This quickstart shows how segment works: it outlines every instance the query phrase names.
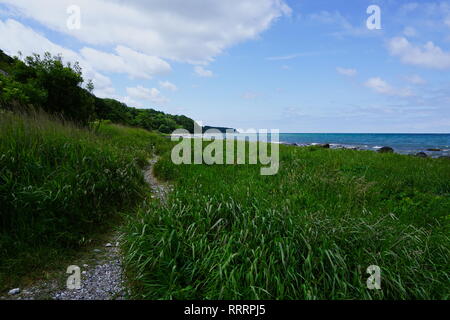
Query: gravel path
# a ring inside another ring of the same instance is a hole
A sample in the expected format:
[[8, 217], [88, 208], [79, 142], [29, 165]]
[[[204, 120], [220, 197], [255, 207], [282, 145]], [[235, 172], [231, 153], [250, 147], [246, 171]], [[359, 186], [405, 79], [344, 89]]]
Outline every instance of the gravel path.
[[71, 290], [66, 288], [53, 294], [53, 299], [60, 300], [121, 300], [125, 299], [127, 293], [124, 284], [124, 279], [121, 255], [119, 249], [119, 238], [116, 236], [113, 243], [107, 243], [103, 249], [96, 248], [92, 251], [96, 254], [93, 267], [88, 264], [83, 264], [82, 268], [87, 269], [81, 272], [81, 289]]
[[[67, 289], [67, 279], [71, 274], [64, 272], [54, 276], [52, 280], [43, 281], [38, 281], [34, 286], [26, 289], [13, 290], [14, 294], [9, 294], [5, 296], [0, 296], [0, 300], [107, 300], [121, 300], [126, 299], [127, 293], [122, 264], [122, 257], [120, 251], [120, 234], [116, 232], [102, 240], [104, 243], [94, 248], [89, 252], [78, 259], [73, 265], [78, 266], [81, 272], [80, 283], [81, 289]], [[158, 181], [153, 174], [153, 166], [158, 160], [157, 156], [149, 161], [149, 165], [144, 169], [143, 173], [145, 180], [153, 191], [152, 198], [159, 198], [165, 204], [167, 194], [173, 188]]]
[[149, 161], [149, 165], [145, 168], [144, 169], [143, 173], [144, 177], [145, 180], [152, 190], [154, 194], [155, 195], [151, 197], [155, 197], [161, 200], [162, 203], [166, 203], [167, 196], [170, 190], [171, 191], [172, 191], [172, 187], [158, 181], [153, 173], [153, 168], [155, 164], [159, 159], [159, 157], [155, 157]]
[[80, 268], [80, 289], [67, 289], [67, 279], [71, 274], [64, 271], [53, 276], [51, 280], [44, 281], [44, 280], [39, 281], [31, 287], [23, 289], [19, 289], [18, 293], [8, 295], [0, 298], [10, 300], [117, 300], [121, 300], [126, 298], [127, 292], [125, 288], [124, 278], [121, 255], [119, 246], [120, 242], [120, 237], [118, 233], [113, 234], [115, 235], [105, 238], [109, 241], [100, 247], [99, 246], [81, 255], [84, 255], [72, 264]]

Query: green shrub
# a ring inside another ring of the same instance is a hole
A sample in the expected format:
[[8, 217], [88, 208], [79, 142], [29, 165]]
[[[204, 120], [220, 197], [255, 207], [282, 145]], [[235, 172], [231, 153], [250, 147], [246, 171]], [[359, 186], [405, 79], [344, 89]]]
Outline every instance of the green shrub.
[[77, 248], [93, 233], [98, 231], [121, 210], [126, 210], [142, 199], [147, 188], [143, 180], [141, 168], [152, 155], [153, 143], [159, 136], [140, 129], [125, 128], [109, 124], [102, 124], [98, 133], [79, 128], [70, 123], [57, 120], [42, 113], [23, 115], [1, 112], [0, 120], [0, 284], [15, 276], [20, 276], [35, 268], [45, 268], [45, 260], [58, 253]]

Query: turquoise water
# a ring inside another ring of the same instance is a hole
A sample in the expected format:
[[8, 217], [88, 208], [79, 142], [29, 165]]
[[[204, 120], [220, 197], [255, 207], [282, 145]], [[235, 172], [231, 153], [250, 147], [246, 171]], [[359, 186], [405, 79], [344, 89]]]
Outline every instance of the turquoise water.
[[[450, 134], [330, 134], [290, 133], [280, 133], [280, 142], [301, 144], [328, 143], [335, 147], [356, 147], [360, 149], [372, 150], [376, 150], [384, 146], [392, 147], [397, 153], [408, 154], [424, 151], [430, 155], [450, 155]], [[439, 149], [442, 151], [427, 151], [427, 149]]]
[[[316, 144], [330, 144], [330, 148], [352, 148], [364, 150], [371, 150], [375, 151], [385, 146], [393, 148], [396, 153], [405, 154], [415, 154], [419, 152], [426, 152], [430, 157], [450, 156], [450, 134], [374, 134], [364, 133], [360, 134], [352, 133], [341, 133], [337, 134], [333, 133], [279, 133], [279, 141], [275, 141], [270, 137], [263, 138], [259, 137], [260, 140], [267, 141], [278, 142], [286, 144], [296, 144], [300, 146]], [[259, 139], [257, 134], [232, 133], [234, 134], [224, 134], [223, 138], [255, 141]], [[427, 149], [439, 149], [439, 151], [432, 151]], [[209, 136], [206, 133], [204, 137]]]

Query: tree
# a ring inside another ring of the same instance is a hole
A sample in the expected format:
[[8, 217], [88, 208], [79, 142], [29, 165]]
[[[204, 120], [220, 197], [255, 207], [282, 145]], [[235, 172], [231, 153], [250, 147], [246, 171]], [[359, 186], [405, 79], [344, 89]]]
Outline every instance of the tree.
[[[1, 77], [0, 88], [1, 88], [0, 97], [3, 103], [11, 105], [13, 101], [17, 102], [22, 105], [31, 105], [41, 108], [49, 113], [62, 115], [65, 118], [83, 124], [87, 124], [94, 116], [94, 99], [92, 95], [88, 90], [93, 90], [92, 81], [87, 84], [88, 91], [82, 87], [84, 80], [82, 76], [82, 71], [78, 63], [70, 64], [64, 64], [62, 60], [61, 56], [51, 56], [49, 52], [42, 57], [36, 54], [26, 57], [23, 62], [18, 58], [9, 61], [9, 75]], [[8, 60], [2, 57], [2, 61]]]
[[24, 106], [32, 105], [50, 113], [62, 115], [66, 119], [85, 124], [96, 119], [108, 120], [126, 125], [141, 127], [150, 130], [158, 130], [165, 133], [169, 133], [178, 128], [183, 128], [193, 132], [194, 126], [194, 121], [186, 116], [175, 116], [151, 109], [139, 109], [128, 107], [125, 103], [112, 99], [100, 99], [93, 94], [94, 88], [92, 81], [88, 81], [83, 89], [84, 81], [79, 63], [64, 63], [61, 56], [52, 56], [48, 52], [42, 57], [37, 54], [27, 57], [23, 61], [18, 57], [12, 58], [0, 51], [0, 68], [6, 71], [8, 75], [0, 74], [0, 101], [2, 106], [12, 108], [18, 104]]
[[36, 54], [25, 59], [26, 65], [34, 69], [38, 85], [47, 91], [47, 100], [43, 107], [48, 112], [61, 114], [66, 118], [77, 122], [85, 124], [93, 118], [95, 108], [93, 97], [86, 90], [81, 87], [84, 81], [81, 68], [78, 63], [64, 65], [61, 56], [51, 56], [50, 53], [46, 53], [43, 58]]

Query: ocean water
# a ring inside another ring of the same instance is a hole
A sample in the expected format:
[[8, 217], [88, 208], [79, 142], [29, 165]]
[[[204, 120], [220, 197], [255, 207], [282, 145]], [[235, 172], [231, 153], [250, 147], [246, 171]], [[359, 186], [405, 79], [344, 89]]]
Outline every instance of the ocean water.
[[[418, 152], [424, 152], [432, 156], [450, 155], [450, 134], [360, 134], [328, 134], [322, 133], [318, 134], [304, 133], [280, 133], [280, 142], [294, 144], [304, 144], [329, 143], [332, 148], [347, 147], [352, 147], [365, 150], [376, 150], [384, 146], [388, 146], [393, 148], [395, 152], [403, 154], [414, 154]], [[429, 151], [426, 149], [439, 149], [442, 151]]]
[[[393, 148], [396, 153], [405, 154], [415, 154], [419, 152], [424, 152], [432, 157], [446, 156], [450, 156], [450, 134], [376, 134], [364, 133], [360, 134], [354, 133], [280, 133], [278, 142], [286, 144], [296, 144], [300, 146], [319, 144], [330, 144], [330, 148], [351, 148], [363, 150], [371, 150], [375, 151], [385, 146]], [[219, 135], [220, 139], [234, 139], [254, 141], [258, 139], [258, 134], [248, 134], [233, 133], [227, 134]], [[266, 139], [259, 137], [264, 141], [274, 142], [272, 138], [266, 136]], [[190, 137], [196, 137], [201, 138], [203, 135], [187, 135]], [[212, 137], [207, 132], [203, 137]], [[431, 151], [427, 149], [439, 149], [439, 151]]]

